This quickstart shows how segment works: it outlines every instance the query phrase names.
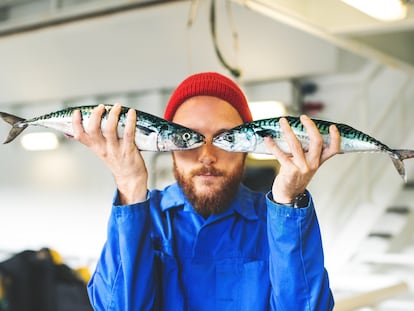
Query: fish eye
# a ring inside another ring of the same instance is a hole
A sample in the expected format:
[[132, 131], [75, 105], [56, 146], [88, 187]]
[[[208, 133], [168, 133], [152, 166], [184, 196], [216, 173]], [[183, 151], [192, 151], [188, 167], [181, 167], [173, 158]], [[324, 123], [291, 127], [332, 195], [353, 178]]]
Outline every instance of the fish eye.
[[191, 134], [187, 132], [184, 132], [182, 136], [183, 140], [187, 141], [188, 140], [191, 138]]
[[234, 142], [234, 136], [230, 134], [226, 134], [224, 138], [225, 138], [225, 140], [231, 143]]

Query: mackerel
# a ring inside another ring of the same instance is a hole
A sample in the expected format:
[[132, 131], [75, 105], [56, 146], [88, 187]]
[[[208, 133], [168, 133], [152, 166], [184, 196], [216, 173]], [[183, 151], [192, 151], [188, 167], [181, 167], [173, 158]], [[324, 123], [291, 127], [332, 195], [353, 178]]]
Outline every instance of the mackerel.
[[[258, 120], [243, 124], [232, 129], [223, 132], [213, 138], [212, 144], [220, 148], [230, 152], [250, 152], [255, 153], [270, 154], [265, 143], [264, 137], [271, 137], [283, 151], [289, 153], [289, 147], [283, 136], [279, 123], [281, 117]], [[321, 134], [323, 138], [324, 146], [329, 145], [329, 127], [334, 124], [339, 131], [341, 139], [340, 148], [340, 153], [363, 152], [382, 152], [388, 154], [401, 177], [406, 181], [407, 179], [403, 160], [414, 157], [414, 150], [391, 149], [386, 145], [374, 138], [352, 127], [345, 124], [331, 122], [323, 120], [312, 119]], [[300, 121], [300, 117], [285, 116], [293, 131], [302, 145], [303, 150], [307, 151], [309, 146], [309, 138], [304, 127]]]
[[[188, 128], [141, 111], [136, 110], [137, 114], [135, 142], [139, 150], [148, 151], [172, 151], [192, 149], [199, 147], [205, 143], [205, 137], [201, 134]], [[0, 112], [0, 117], [12, 126], [4, 145], [12, 141], [24, 130], [29, 126], [39, 126], [56, 130], [61, 132], [69, 137], [73, 137], [72, 115], [75, 110], [79, 110], [81, 113], [83, 127], [87, 128], [90, 118], [93, 109], [97, 107], [96, 105], [87, 106], [71, 107], [40, 116], [30, 119], [24, 119], [5, 112]], [[127, 113], [130, 108], [126, 107], [121, 107], [117, 131], [118, 137], [122, 137], [126, 123]], [[105, 126], [109, 112], [113, 106], [106, 104], [104, 113], [102, 117], [101, 128]]]

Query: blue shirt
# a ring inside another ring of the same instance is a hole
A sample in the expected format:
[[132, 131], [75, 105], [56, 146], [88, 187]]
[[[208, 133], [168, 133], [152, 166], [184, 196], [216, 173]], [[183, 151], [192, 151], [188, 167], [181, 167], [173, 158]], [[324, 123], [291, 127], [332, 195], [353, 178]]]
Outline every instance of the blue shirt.
[[253, 192], [241, 185], [235, 200], [225, 212], [205, 219], [198, 215], [184, 196], [179, 186], [175, 184], [162, 191], [152, 189], [146, 202], [125, 206], [118, 206], [116, 195], [108, 227], [108, 237], [96, 269], [88, 286], [90, 300], [95, 310], [154, 310], [239, 311], [244, 310], [249, 311], [276, 310], [280, 311], [305, 310], [332, 310], [334, 304], [324, 263], [320, 232], [312, 201], [304, 209], [296, 209], [276, 204], [263, 194]]

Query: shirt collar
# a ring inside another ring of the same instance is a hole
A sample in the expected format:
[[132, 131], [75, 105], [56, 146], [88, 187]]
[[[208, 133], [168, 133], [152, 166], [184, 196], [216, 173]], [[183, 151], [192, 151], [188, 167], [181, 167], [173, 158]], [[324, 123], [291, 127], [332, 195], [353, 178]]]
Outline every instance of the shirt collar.
[[[218, 217], [225, 216], [235, 212], [239, 214], [243, 217], [249, 220], [257, 220], [259, 216], [257, 211], [255, 207], [254, 200], [255, 197], [252, 192], [248, 188], [243, 185], [241, 185], [235, 198], [230, 205], [228, 209], [221, 214], [215, 216]], [[164, 191], [164, 194], [161, 200], [161, 209], [164, 213], [168, 209], [181, 207], [185, 211], [190, 211], [195, 212], [192, 206], [183, 194], [182, 190], [178, 184], [174, 183], [166, 188]]]

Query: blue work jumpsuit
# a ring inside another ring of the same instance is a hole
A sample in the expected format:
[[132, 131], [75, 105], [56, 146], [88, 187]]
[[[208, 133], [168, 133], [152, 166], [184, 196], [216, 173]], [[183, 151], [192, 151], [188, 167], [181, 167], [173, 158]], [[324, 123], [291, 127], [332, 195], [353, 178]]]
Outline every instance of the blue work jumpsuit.
[[103, 310], [210, 311], [253, 311], [276, 310], [280, 311], [311, 310], [323, 311], [332, 310], [334, 304], [327, 273], [325, 269], [320, 231], [312, 200], [306, 208], [296, 209], [274, 203], [270, 198], [271, 194], [253, 192], [241, 185], [237, 196], [225, 212], [205, 219], [196, 213], [176, 183], [162, 190], [150, 190], [146, 202], [125, 206], [118, 205], [116, 194], [108, 227], [108, 236], [96, 269], [87, 288], [94, 310]]

